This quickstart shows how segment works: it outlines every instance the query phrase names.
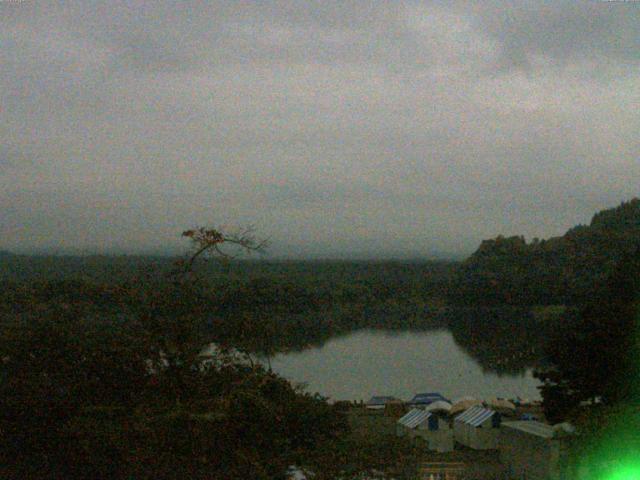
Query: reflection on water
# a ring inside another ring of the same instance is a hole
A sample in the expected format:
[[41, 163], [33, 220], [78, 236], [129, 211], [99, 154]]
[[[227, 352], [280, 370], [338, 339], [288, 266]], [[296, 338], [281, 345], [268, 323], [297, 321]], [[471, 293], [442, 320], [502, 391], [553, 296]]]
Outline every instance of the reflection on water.
[[518, 373], [500, 375], [482, 367], [457, 344], [451, 332], [441, 329], [421, 332], [392, 332], [377, 330], [361, 330], [326, 342], [323, 346], [302, 351], [276, 355], [271, 363], [274, 370], [295, 382], [306, 382], [308, 391], [317, 392], [334, 400], [354, 400], [367, 399], [373, 395], [393, 395], [403, 399], [410, 399], [416, 392], [438, 391], [452, 398], [468, 395], [480, 398], [499, 397], [514, 398], [518, 396], [531, 399], [539, 398], [537, 387], [538, 381], [533, 378], [531, 369], [525, 369]]

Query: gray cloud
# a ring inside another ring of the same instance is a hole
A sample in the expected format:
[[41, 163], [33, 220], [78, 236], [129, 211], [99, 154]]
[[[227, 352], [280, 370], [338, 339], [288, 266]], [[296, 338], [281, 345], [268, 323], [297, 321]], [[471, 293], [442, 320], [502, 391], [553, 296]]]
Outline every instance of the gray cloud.
[[501, 46], [501, 51], [505, 64], [512, 67], [525, 66], [531, 70], [535, 61], [541, 57], [565, 64], [578, 61], [596, 61], [607, 66], [621, 61], [636, 63], [640, 60], [640, 9], [629, 2], [583, 1], [560, 0], [556, 2], [511, 2], [487, 6], [477, 11], [480, 23], [488, 34], [494, 37]]
[[640, 73], [640, 4], [629, 2], [238, 2], [67, 2], [58, 5], [26, 1], [0, 3], [0, 102], [2, 108], [0, 163], [0, 233], [4, 248], [111, 249], [145, 250], [179, 246], [178, 232], [196, 223], [251, 223], [272, 240], [274, 255], [427, 255], [434, 252], [467, 254], [484, 238], [503, 233], [542, 237], [559, 234], [576, 223], [587, 222], [593, 212], [638, 194]]

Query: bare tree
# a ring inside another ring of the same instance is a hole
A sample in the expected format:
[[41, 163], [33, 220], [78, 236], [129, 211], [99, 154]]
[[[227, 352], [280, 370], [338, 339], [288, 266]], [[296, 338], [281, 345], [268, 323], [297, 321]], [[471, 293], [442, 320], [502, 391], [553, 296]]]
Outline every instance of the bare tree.
[[246, 253], [263, 253], [266, 249], [268, 245], [268, 240], [264, 239], [259, 239], [254, 235], [254, 226], [250, 226], [234, 231], [224, 232], [218, 229], [200, 227], [184, 231], [181, 236], [191, 239], [193, 245], [193, 249], [186, 259], [179, 263], [177, 273], [185, 275], [193, 271], [194, 264], [198, 258], [209, 256], [213, 256], [224, 261], [229, 261], [237, 257], [237, 253], [232, 255], [230, 249]]

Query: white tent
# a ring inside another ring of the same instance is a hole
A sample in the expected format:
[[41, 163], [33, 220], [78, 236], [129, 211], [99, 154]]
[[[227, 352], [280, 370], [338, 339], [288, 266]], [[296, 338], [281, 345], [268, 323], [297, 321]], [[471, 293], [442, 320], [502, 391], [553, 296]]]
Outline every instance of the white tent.
[[425, 411], [432, 412], [442, 412], [449, 413], [452, 407], [451, 403], [448, 402], [443, 400], [439, 400], [439, 401], [434, 402], [429, 405], [425, 407]]
[[453, 431], [447, 421], [430, 412], [417, 408], [410, 411], [398, 420], [396, 432], [398, 436], [405, 436], [411, 438], [417, 443], [425, 443], [428, 450], [435, 450], [439, 452], [448, 452], [454, 449]]
[[497, 448], [500, 423], [500, 416], [497, 412], [485, 408], [481, 406], [474, 406], [455, 418], [454, 423], [454, 433], [455, 441], [465, 446], [478, 450], [493, 449]]
[[510, 413], [515, 412], [516, 406], [511, 402], [505, 399], [499, 398], [492, 398], [487, 401], [487, 405], [493, 409], [501, 413]]
[[449, 413], [452, 415], [463, 412], [470, 408], [478, 405], [482, 405], [483, 402], [474, 398], [470, 397], [464, 397], [455, 401], [452, 406]]

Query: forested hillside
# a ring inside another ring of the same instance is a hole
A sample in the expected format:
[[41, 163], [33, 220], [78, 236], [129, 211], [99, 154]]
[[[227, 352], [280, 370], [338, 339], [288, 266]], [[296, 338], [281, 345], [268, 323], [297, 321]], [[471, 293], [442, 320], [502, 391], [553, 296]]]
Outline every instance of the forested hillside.
[[[456, 264], [445, 262], [371, 262], [305, 261], [293, 262], [239, 261], [228, 264], [212, 261], [199, 264], [195, 269], [203, 287], [198, 301], [208, 306], [209, 325], [214, 333], [212, 340], [231, 342], [248, 350], [269, 353], [285, 350], [305, 348], [312, 344], [320, 344], [335, 335], [359, 328], [417, 328], [440, 325], [443, 321], [440, 316]], [[156, 257], [100, 256], [83, 257], [6, 255], [0, 259], [0, 312], [16, 313], [40, 305], [59, 303], [74, 305], [80, 303], [102, 313], [123, 312], [123, 305], [134, 305], [138, 300], [129, 296], [130, 287], [142, 284], [158, 289], [163, 288], [176, 259]]]
[[582, 304], [611, 272], [618, 260], [636, 250], [640, 244], [640, 199], [636, 198], [615, 208], [604, 210], [595, 214], [589, 226], [579, 225], [569, 230], [565, 235], [545, 240], [533, 239], [530, 243], [520, 236], [506, 238], [502, 236], [482, 242], [478, 250], [462, 263], [456, 276], [455, 287], [451, 289], [451, 301], [460, 304], [509, 304], [518, 305], [549, 304]]

